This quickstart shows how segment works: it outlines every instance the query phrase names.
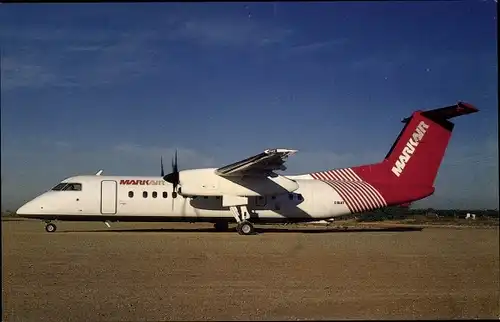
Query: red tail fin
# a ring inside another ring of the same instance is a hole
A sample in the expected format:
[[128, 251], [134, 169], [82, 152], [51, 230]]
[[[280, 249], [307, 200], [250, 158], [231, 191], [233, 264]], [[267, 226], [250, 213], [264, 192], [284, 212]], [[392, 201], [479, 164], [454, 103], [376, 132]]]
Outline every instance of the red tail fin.
[[447, 120], [455, 117], [477, 112], [476, 108], [469, 104], [460, 102], [454, 105], [427, 111], [415, 111], [410, 118], [403, 119], [404, 127], [385, 158], [382, 162], [375, 164], [360, 166], [347, 169], [329, 171], [311, 174], [315, 178], [320, 179], [331, 178], [328, 180], [361, 180], [368, 184], [380, 194], [382, 205], [394, 205], [411, 202], [431, 195], [434, 191], [433, 185], [450, 139], [454, 124]]
[[454, 126], [448, 119], [458, 116], [473, 113], [479, 110], [466, 103], [459, 103], [455, 105], [423, 112], [420, 111], [414, 112], [412, 116], [403, 120], [406, 124], [400, 135], [387, 155], [383, 163], [390, 169], [390, 177], [383, 180], [394, 184], [403, 185], [415, 185], [432, 187], [436, 177], [450, 139]]

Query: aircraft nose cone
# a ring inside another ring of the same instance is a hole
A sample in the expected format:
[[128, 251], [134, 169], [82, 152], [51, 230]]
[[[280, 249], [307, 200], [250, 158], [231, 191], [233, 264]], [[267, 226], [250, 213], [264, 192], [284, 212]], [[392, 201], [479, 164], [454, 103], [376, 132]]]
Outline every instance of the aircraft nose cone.
[[16, 215], [21, 216], [25, 214], [27, 214], [27, 209], [26, 204], [17, 209], [16, 214]]
[[18, 209], [17, 208], [16, 214], [19, 216], [27, 215], [35, 213], [37, 209], [33, 206], [35, 206], [33, 202], [30, 201], [25, 204]]

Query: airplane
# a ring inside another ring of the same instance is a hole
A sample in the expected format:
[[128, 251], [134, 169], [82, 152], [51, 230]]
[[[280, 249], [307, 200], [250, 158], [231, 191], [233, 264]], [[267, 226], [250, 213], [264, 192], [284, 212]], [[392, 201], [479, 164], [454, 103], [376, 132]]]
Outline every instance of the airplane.
[[70, 177], [20, 207], [16, 212], [19, 217], [39, 219], [46, 223], [45, 231], [56, 232], [56, 225], [51, 221], [100, 221], [110, 227], [109, 222], [212, 222], [216, 231], [227, 231], [230, 223], [236, 223], [236, 231], [241, 235], [255, 234], [254, 224], [314, 222], [352, 214], [369, 212], [377, 209], [406, 204], [426, 198], [435, 192], [434, 182], [453, 131], [454, 124], [448, 119], [480, 111], [475, 107], [463, 101], [453, 105], [424, 111], [419, 109], [403, 120], [404, 126], [384, 159], [378, 163], [293, 175], [281, 175], [276, 172], [286, 170], [285, 161], [298, 150], [288, 149], [269, 149], [240, 161], [217, 168], [205, 168], [178, 170], [177, 151], [172, 162], [172, 172], [165, 175], [161, 159], [161, 176], [102, 176], [102, 170], [94, 175], [83, 175]]

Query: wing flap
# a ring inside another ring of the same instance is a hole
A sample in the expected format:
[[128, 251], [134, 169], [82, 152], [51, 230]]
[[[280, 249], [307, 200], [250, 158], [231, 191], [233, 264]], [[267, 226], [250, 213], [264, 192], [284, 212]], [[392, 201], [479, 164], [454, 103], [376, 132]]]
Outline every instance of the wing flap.
[[240, 161], [216, 169], [216, 174], [223, 176], [241, 176], [245, 175], [260, 176], [267, 176], [278, 170], [284, 170], [287, 168], [284, 164], [287, 158], [291, 155], [297, 152], [297, 150], [283, 149], [268, 149], [263, 152]]

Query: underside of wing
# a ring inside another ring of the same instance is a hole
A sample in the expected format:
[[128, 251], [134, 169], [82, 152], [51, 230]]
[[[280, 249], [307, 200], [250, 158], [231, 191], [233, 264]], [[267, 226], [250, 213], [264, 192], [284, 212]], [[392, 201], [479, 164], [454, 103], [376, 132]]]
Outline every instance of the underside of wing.
[[283, 149], [268, 149], [261, 153], [240, 161], [221, 167], [216, 170], [216, 174], [223, 176], [268, 176], [273, 174], [277, 170], [286, 170], [285, 162], [287, 157], [297, 152], [297, 150]]

